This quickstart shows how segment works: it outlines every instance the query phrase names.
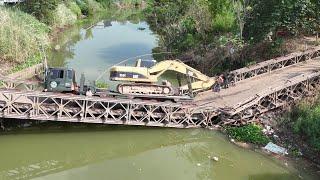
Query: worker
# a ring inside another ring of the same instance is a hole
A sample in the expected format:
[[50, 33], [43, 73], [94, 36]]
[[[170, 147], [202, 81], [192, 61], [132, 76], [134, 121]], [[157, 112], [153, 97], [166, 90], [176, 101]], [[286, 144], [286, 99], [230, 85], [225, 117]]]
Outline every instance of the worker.
[[213, 91], [215, 92], [219, 92], [221, 88], [221, 86], [224, 82], [224, 78], [223, 74], [222, 74], [218, 76], [216, 81], [214, 85], [213, 86]]
[[223, 81], [223, 88], [227, 89], [229, 86], [229, 79], [228, 78], [229, 76], [227, 72], [224, 72], [223, 75], [224, 80]]
[[86, 92], [86, 96], [90, 96], [89, 97], [93, 96], [93, 94], [90, 88], [88, 88], [88, 90]]

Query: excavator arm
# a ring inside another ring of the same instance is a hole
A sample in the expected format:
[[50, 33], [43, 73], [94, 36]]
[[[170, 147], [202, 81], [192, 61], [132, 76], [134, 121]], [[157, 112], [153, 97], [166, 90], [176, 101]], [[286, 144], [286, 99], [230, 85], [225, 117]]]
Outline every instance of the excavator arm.
[[[210, 88], [215, 82], [215, 78], [212, 78], [205, 75], [199, 71], [193, 68], [178, 60], [165, 60], [158, 63], [149, 69], [149, 72], [151, 76], [156, 76], [157, 80], [161, 75], [167, 71], [173, 71], [178, 72], [185, 75], [189, 78], [193, 78], [193, 82], [191, 82], [191, 86], [192, 90], [196, 91], [199, 90], [204, 90]], [[185, 85], [180, 87], [180, 91], [181, 90], [185, 91], [189, 89], [188, 85]]]

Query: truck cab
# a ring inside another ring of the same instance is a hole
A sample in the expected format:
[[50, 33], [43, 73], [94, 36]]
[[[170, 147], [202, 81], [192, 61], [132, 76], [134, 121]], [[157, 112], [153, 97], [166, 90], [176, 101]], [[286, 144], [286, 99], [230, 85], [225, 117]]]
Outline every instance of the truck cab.
[[65, 68], [47, 68], [45, 72], [45, 91], [52, 92], [72, 92], [76, 90], [77, 85], [75, 79], [75, 72], [73, 69]]

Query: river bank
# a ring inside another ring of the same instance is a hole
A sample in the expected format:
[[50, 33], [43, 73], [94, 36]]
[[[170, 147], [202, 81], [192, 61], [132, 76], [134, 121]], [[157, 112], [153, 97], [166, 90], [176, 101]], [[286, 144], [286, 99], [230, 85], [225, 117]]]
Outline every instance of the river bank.
[[115, 13], [114, 16], [124, 17], [117, 10], [122, 10], [126, 15], [134, 9], [140, 9], [145, 7], [145, 1], [135, 1], [115, 2], [107, 0], [96, 1], [94, 0], [87, 0], [85, 1], [49, 1], [45, 3], [36, 1], [28, 1], [13, 7], [0, 7], [0, 45], [0, 61], [2, 65], [0, 69], [2, 74], [7, 74], [16, 72], [42, 62], [46, 57], [47, 50], [49, 51], [56, 36], [73, 26], [89, 23], [94, 24], [101, 19], [101, 16], [110, 16], [110, 14]]

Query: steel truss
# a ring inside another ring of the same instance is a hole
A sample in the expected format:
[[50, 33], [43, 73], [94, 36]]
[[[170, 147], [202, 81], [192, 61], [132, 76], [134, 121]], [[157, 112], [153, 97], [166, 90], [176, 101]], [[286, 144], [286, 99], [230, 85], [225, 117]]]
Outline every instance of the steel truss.
[[29, 92], [20, 92], [12, 90], [0, 90], [0, 117], [5, 118], [42, 120], [78, 122], [112, 124], [135, 125], [171, 127], [180, 128], [203, 127], [207, 127], [211, 125], [210, 118], [212, 116], [212, 112], [191, 108], [191, 106], [186, 107], [179, 103], [167, 102], [138, 101], [134, 100], [118, 99], [91, 97], [79, 96], [60, 94]]
[[245, 79], [251, 78], [262, 74], [269, 73], [273, 71], [281, 69], [292, 65], [310, 60], [315, 58], [320, 57], [320, 46], [317, 47], [303, 52], [298, 52], [290, 54], [286, 56], [280, 57], [266, 61], [256, 64], [252, 66], [239, 69], [230, 72], [229, 81], [230, 82], [236, 83]]
[[235, 125], [247, 123], [255, 120], [257, 116], [264, 113], [277, 108], [292, 104], [293, 102], [301, 99], [307, 96], [314, 95], [320, 88], [320, 72], [316, 72], [308, 76], [301, 75], [292, 79], [282, 86], [271, 88], [250, 98], [246, 101], [241, 103], [237, 106], [229, 109], [222, 110], [220, 115], [222, 120], [221, 124], [231, 124]]

